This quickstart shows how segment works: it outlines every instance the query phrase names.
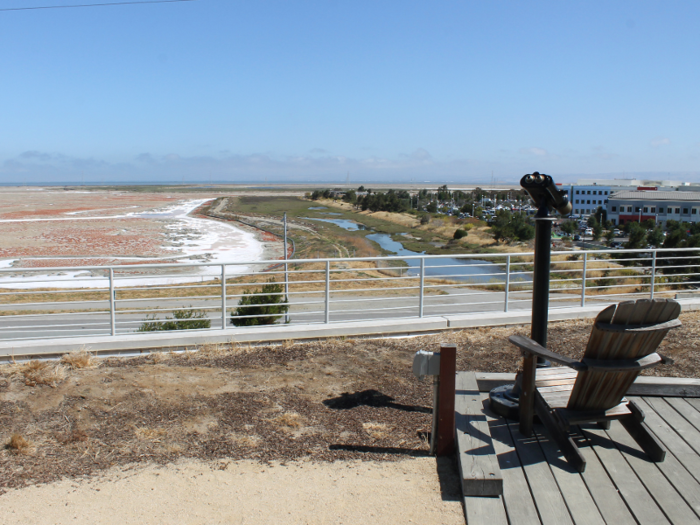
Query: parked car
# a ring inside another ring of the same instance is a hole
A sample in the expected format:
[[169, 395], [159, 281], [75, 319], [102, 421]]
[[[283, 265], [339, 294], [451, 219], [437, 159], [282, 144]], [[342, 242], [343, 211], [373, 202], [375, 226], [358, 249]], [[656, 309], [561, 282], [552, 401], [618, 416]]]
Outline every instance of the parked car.
[[593, 230], [590, 228], [586, 228], [584, 232], [584, 235], [591, 236], [593, 235]]
[[573, 238], [574, 241], [581, 241], [582, 239], [580, 235], [576, 234], [575, 234]]
[[621, 236], [622, 234], [622, 233], [619, 229], [615, 228], [613, 231], [613, 234], [616, 236]]
[[610, 243], [610, 247], [614, 249], [620, 249], [623, 247], [623, 243], [618, 241], [614, 241]]

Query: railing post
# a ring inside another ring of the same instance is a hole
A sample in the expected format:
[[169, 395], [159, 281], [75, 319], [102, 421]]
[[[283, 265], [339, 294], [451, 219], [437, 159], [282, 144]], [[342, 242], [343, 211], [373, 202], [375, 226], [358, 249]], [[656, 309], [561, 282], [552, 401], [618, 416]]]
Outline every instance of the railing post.
[[504, 312], [508, 312], [509, 306], [509, 293], [510, 273], [511, 257], [509, 254], [507, 257], [506, 271], [505, 282], [505, 295], [504, 308]]
[[419, 288], [419, 316], [421, 319], [424, 315], [424, 288], [425, 266], [425, 258], [421, 258], [420, 263]]
[[330, 261], [326, 260], [325, 281], [325, 323], [330, 323]]
[[585, 306], [585, 297], [586, 285], [587, 263], [587, 254], [585, 251], [584, 254], [582, 276], [581, 304], [581, 308]]
[[651, 280], [650, 287], [650, 299], [654, 299], [655, 285], [656, 262], [657, 260], [657, 251], [656, 249], [653, 251], [652, 262]]
[[116, 317], [115, 298], [114, 275], [113, 268], [109, 268], [109, 285], [110, 307], [110, 325], [111, 335], [114, 336], [116, 335]]
[[221, 286], [222, 302], [221, 306], [222, 314], [222, 330], [226, 328], [226, 322], [227, 320], [226, 315], [227, 307], [227, 303], [226, 272], [226, 268], [225, 264], [221, 264]]

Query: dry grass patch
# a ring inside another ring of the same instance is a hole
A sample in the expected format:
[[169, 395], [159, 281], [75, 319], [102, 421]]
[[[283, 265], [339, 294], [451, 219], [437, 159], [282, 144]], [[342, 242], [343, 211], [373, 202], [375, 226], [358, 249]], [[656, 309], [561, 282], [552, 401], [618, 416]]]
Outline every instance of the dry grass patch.
[[300, 428], [303, 424], [303, 419], [301, 415], [297, 413], [293, 412], [288, 412], [278, 416], [273, 419], [282, 429], [287, 430], [292, 430]]
[[94, 356], [84, 349], [79, 351], [73, 352], [66, 354], [61, 357], [61, 362], [73, 369], [81, 369], [94, 368], [100, 365]]
[[6, 449], [14, 451], [15, 453], [27, 455], [33, 451], [34, 447], [31, 441], [25, 439], [22, 435], [18, 434], [13, 434], [8, 442], [5, 447]]
[[372, 438], [377, 440], [387, 438], [390, 432], [393, 429], [384, 423], [372, 422], [366, 422], [362, 424], [363, 428]]
[[197, 346], [197, 350], [200, 355], [208, 357], [216, 357], [224, 355], [230, 353], [230, 345], [226, 345], [225, 343], [204, 343]]
[[230, 441], [239, 446], [249, 448], [255, 448], [259, 446], [261, 440], [259, 436], [251, 434], [244, 434], [235, 432], [231, 433], [229, 437]]
[[134, 427], [134, 433], [138, 439], [144, 441], [159, 442], [168, 432], [164, 429], [160, 428], [138, 427]]
[[67, 377], [67, 370], [64, 365], [41, 361], [32, 360], [26, 363], [12, 365], [10, 376], [21, 377], [24, 381], [25, 385], [29, 386], [46, 385], [54, 388]]

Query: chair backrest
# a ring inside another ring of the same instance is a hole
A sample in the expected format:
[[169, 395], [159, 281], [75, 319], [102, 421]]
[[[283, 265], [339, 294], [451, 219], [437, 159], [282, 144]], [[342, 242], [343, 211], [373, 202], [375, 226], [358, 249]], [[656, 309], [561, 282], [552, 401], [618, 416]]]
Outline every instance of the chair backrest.
[[[597, 315], [583, 359], [616, 360], [637, 359], [653, 353], [671, 328], [660, 326], [656, 330], [655, 325], [661, 325], [678, 318], [681, 308], [679, 303], [670, 299], [642, 299], [635, 301], [626, 301], [606, 308]], [[620, 403], [623, 397], [640, 372], [638, 370], [609, 372], [597, 369], [580, 372], [577, 377], [567, 407], [573, 410], [605, 410], [613, 407]]]

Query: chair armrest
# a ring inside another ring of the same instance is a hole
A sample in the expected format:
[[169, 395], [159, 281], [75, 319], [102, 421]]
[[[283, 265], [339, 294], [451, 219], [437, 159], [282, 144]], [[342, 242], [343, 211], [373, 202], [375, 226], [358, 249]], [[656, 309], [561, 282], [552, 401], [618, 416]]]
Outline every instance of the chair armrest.
[[530, 353], [549, 360], [556, 363], [561, 364], [580, 371], [588, 369], [586, 365], [578, 361], [548, 350], [533, 340], [524, 336], [516, 335], [509, 337], [509, 341], [513, 344], [518, 347], [524, 352]]
[[605, 372], [623, 372], [638, 371], [655, 366], [660, 363], [664, 363], [664, 359], [658, 353], [653, 353], [638, 359], [618, 360], [601, 360], [584, 358], [582, 361], [588, 368], [588, 370], [593, 370]]

